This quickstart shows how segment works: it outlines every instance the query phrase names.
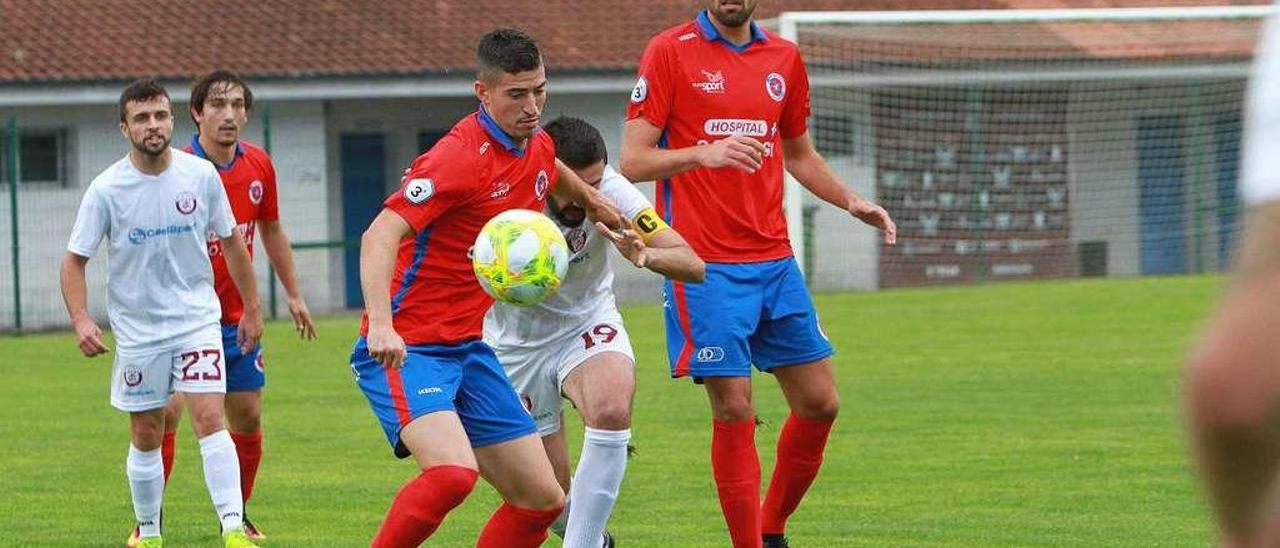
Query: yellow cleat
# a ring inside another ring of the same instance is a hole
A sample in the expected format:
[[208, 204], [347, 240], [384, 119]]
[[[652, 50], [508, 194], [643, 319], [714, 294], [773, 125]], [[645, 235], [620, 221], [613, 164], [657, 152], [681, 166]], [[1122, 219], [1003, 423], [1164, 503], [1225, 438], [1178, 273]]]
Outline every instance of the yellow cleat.
[[237, 529], [223, 534], [225, 548], [261, 548], [256, 544], [250, 540], [243, 529]]
[[162, 548], [163, 545], [161, 537], [157, 536], [158, 537], [148, 537], [139, 539], [137, 546], [139, 548]]
[[138, 548], [141, 542], [140, 535], [140, 529], [136, 526], [127, 539], [125, 544], [125, 548]]

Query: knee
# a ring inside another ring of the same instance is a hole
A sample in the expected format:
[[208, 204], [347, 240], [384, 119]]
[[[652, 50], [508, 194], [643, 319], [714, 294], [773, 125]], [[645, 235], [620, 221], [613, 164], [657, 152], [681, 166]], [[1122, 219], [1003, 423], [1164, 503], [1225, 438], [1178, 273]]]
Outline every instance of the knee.
[[228, 411], [226, 419], [234, 431], [244, 433], [252, 433], [257, 432], [261, 429], [260, 416], [254, 412], [242, 410], [238, 412]]
[[810, 420], [825, 421], [834, 421], [837, 417], [839, 412], [840, 406], [839, 398], [834, 394], [827, 397], [807, 402], [797, 406], [793, 411], [802, 418]]
[[417, 480], [431, 486], [432, 490], [438, 492], [455, 506], [462, 503], [474, 489], [478, 479], [478, 471], [461, 466], [451, 465], [431, 467], [423, 471]]
[[1225, 433], [1247, 433], [1265, 429], [1276, 407], [1276, 398], [1266, 389], [1263, 380], [1251, 373], [1252, 369], [1231, 363], [1219, 355], [1200, 355], [1193, 360], [1188, 371], [1186, 398], [1191, 421], [1200, 428]]
[[222, 410], [214, 406], [204, 406], [204, 407], [192, 410], [190, 415], [193, 427], [199, 437], [203, 437], [224, 429]]
[[631, 410], [627, 402], [621, 401], [610, 401], [600, 406], [592, 412], [592, 416], [584, 418], [584, 423], [593, 428], [603, 430], [624, 430], [630, 428], [631, 418]]
[[722, 421], [738, 421], [753, 420], [755, 417], [755, 412], [753, 404], [749, 396], [736, 394], [731, 396], [719, 398], [713, 401], [712, 409], [715, 419]]
[[135, 421], [131, 426], [131, 442], [134, 447], [142, 451], [150, 451], [159, 448], [161, 445], [163, 433], [163, 422], [151, 422]]
[[557, 489], [543, 490], [535, 500], [531, 500], [527, 508], [535, 511], [551, 513], [559, 513], [565, 508], [566, 500], [564, 491], [560, 489], [557, 483]]

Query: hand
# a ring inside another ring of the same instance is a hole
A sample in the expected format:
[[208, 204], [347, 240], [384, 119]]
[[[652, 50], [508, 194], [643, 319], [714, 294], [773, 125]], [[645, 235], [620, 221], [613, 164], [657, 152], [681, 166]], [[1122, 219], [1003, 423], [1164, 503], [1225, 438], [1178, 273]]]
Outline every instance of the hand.
[[884, 233], [884, 243], [893, 246], [896, 242], [896, 226], [887, 211], [882, 207], [866, 200], [857, 199], [848, 207], [848, 211], [854, 216], [866, 224], [882, 229]]
[[370, 323], [366, 340], [367, 347], [370, 354], [376, 361], [385, 367], [392, 368], [399, 368], [403, 366], [406, 350], [403, 340], [395, 331], [391, 325], [379, 325]]
[[300, 297], [296, 298], [289, 298], [287, 301], [289, 312], [293, 319], [295, 325], [295, 329], [302, 340], [315, 340], [317, 337], [316, 329], [308, 308], [304, 300]]
[[101, 340], [101, 331], [97, 324], [90, 318], [87, 317], [75, 322], [74, 327], [77, 337], [78, 345], [83, 355], [87, 357], [92, 357], [109, 352], [109, 350]]
[[588, 202], [584, 207], [587, 215], [592, 221], [604, 223], [606, 227], [617, 227], [621, 230], [629, 226], [627, 219], [613, 202], [602, 193], [595, 189], [591, 189]]
[[237, 341], [237, 345], [243, 354], [248, 354], [256, 348], [263, 333], [263, 322], [260, 310], [255, 307], [246, 307], [238, 324]]
[[730, 167], [754, 174], [762, 165], [765, 148], [761, 142], [753, 138], [742, 136], [732, 136], [711, 143], [705, 146], [698, 158], [698, 163], [707, 168], [719, 168]]
[[647, 248], [640, 234], [631, 228], [629, 224], [620, 231], [613, 231], [601, 222], [596, 222], [595, 226], [598, 232], [610, 240], [623, 256], [637, 267], [645, 268], [648, 258]]

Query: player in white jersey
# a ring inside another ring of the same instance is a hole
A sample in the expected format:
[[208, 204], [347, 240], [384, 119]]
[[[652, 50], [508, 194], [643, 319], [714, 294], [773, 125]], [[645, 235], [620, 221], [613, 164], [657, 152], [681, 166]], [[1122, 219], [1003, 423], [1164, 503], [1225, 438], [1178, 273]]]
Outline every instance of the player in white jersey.
[[1275, 331], [1280, 324], [1280, 18], [1271, 16], [1258, 47], [1247, 100], [1241, 192], [1247, 209], [1231, 286], [1193, 354], [1188, 373], [1187, 400], [1190, 426], [1200, 472], [1218, 521], [1221, 546], [1235, 548], [1280, 546], [1280, 500], [1275, 496], [1280, 469], [1280, 338]]
[[[558, 480], [569, 496], [567, 508], [552, 528], [569, 548], [612, 546], [612, 537], [604, 532], [624, 475], [629, 441], [631, 405], [635, 387], [633, 352], [612, 291], [613, 274], [608, 264], [609, 247], [616, 247], [633, 264], [682, 281], [697, 283], [705, 276], [705, 265], [678, 233], [668, 227], [654, 211], [649, 201], [627, 180], [607, 165], [605, 145], [598, 131], [583, 120], [561, 116], [544, 128], [556, 144], [556, 157], [617, 204], [635, 228], [624, 237], [599, 225], [594, 229], [585, 223], [585, 211], [575, 204], [549, 199], [548, 212], [564, 234], [571, 250], [570, 267], [558, 292], [539, 305], [526, 308], [497, 304], [485, 315], [484, 340], [493, 348], [513, 384], [533, 416]], [[570, 483], [570, 464], [562, 424], [562, 395], [572, 400], [587, 427], [576, 473]]]
[[211, 163], [170, 147], [174, 121], [168, 92], [153, 80], [143, 79], [126, 86], [119, 99], [121, 133], [131, 142], [129, 154], [95, 177], [84, 194], [61, 269], [62, 292], [82, 353], [89, 358], [108, 352], [96, 323], [88, 313], [85, 266], [105, 237], [108, 243], [108, 313], [117, 340], [111, 385], [111, 405], [131, 415], [131, 442], [125, 466], [143, 548], [161, 547], [161, 509], [164, 481], [160, 447], [164, 424], [163, 410], [172, 392], [184, 392], [201, 449], [206, 483], [228, 548], [254, 547], [243, 531], [239, 467], [233, 443], [223, 424], [223, 400], [226, 382], [219, 319], [221, 315], [206, 245], [212, 239], [223, 245], [231, 275], [247, 306], [240, 324], [240, 346], [247, 351], [255, 347], [263, 329], [252, 265], [217, 173]]

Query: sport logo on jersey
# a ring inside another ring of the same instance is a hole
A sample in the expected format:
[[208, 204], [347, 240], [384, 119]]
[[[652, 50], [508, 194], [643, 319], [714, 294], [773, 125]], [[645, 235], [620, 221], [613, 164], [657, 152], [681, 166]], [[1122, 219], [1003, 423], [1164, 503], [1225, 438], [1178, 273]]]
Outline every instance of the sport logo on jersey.
[[778, 73], [774, 72], [767, 75], [765, 81], [766, 90], [770, 97], [775, 101], [780, 102], [785, 98], [786, 88], [785, 79]]
[[428, 200], [434, 193], [434, 185], [431, 179], [419, 178], [421, 179], [413, 179], [407, 182], [404, 188], [404, 197], [411, 203], [416, 204], [420, 204]]
[[197, 204], [196, 196], [192, 193], [185, 190], [178, 195], [175, 201], [175, 206], [177, 211], [185, 215], [189, 215], [195, 211]]
[[740, 136], [763, 137], [768, 135], [768, 124], [763, 120], [737, 119], [709, 119], [704, 124], [704, 132], [711, 136]]
[[725, 93], [726, 87], [726, 83], [722, 71], [714, 71], [700, 70], [705, 81], [692, 83], [693, 87], [700, 89], [706, 93], [711, 94], [721, 94]]
[[250, 183], [248, 190], [248, 194], [251, 202], [256, 205], [260, 203], [264, 194], [263, 183], [259, 180], [255, 180]]
[[587, 234], [582, 228], [575, 228], [566, 232], [565, 235], [566, 240], [572, 253], [576, 253], [580, 251], [585, 247], [587, 239]]
[[536, 177], [534, 189], [536, 198], [540, 201], [544, 200], [549, 186], [549, 181], [547, 173], [545, 170], [540, 170]]

